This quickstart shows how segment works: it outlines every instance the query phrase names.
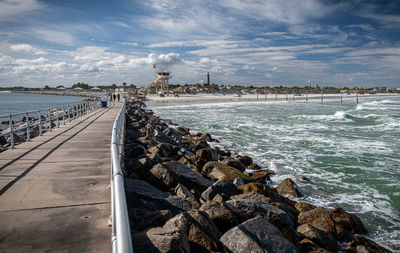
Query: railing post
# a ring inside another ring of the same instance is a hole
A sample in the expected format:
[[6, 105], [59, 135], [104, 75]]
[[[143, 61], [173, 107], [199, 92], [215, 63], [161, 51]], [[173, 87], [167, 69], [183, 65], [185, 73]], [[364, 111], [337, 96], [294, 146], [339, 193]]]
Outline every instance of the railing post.
[[51, 120], [51, 111], [52, 110], [48, 109], [48, 113], [49, 127], [49, 131], [51, 132], [52, 131]]
[[41, 137], [42, 133], [42, 129], [41, 116], [40, 109], [38, 112], [39, 127], [39, 134]]
[[27, 137], [26, 141], [29, 142], [30, 140], [30, 131], [29, 118], [28, 113], [25, 114], [26, 122], [26, 129]]
[[77, 116], [77, 114], [76, 116], [77, 110], [76, 109], [77, 105], [75, 104], [73, 107], [73, 119], [75, 120]]
[[10, 135], [11, 149], [14, 149], [14, 136], [13, 125], [12, 116], [10, 113], [9, 120]]
[[60, 125], [59, 118], [59, 110], [60, 109], [56, 108], [56, 112], [57, 122], [56, 120], [57, 124], [58, 129]]
[[65, 107], [67, 106], [63, 106], [63, 125], [65, 125], [66, 124], [65, 119]]

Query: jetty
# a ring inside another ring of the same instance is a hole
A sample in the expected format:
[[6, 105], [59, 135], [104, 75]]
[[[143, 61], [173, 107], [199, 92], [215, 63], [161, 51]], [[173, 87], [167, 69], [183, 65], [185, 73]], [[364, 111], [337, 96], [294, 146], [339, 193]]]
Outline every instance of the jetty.
[[111, 228], [108, 224], [111, 212], [110, 181], [110, 166], [111, 162], [110, 153], [111, 137], [114, 121], [120, 110], [123, 103], [117, 103], [112, 107], [102, 108], [76, 119], [17, 146], [16, 148], [0, 153], [0, 252], [112, 252]]

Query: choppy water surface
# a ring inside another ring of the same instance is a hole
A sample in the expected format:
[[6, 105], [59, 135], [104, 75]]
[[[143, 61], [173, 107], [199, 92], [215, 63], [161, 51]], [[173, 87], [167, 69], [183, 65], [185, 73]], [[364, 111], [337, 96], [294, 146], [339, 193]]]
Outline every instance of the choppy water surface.
[[[331, 208], [341, 206], [350, 212], [356, 213], [368, 228], [372, 239], [396, 251], [400, 251], [400, 101], [400, 97], [388, 97], [386, 98], [363, 98], [359, 105], [353, 101], [326, 101], [322, 104], [318, 102], [285, 102], [240, 102], [149, 106], [161, 117], [186, 126], [195, 131], [207, 132], [221, 140], [221, 144], [236, 153], [252, 156], [257, 163], [275, 171], [278, 175], [273, 178], [274, 184], [286, 177], [290, 177], [298, 183], [306, 196], [303, 200], [309, 202]], [[305, 184], [295, 179], [302, 174], [312, 180], [313, 184]]]

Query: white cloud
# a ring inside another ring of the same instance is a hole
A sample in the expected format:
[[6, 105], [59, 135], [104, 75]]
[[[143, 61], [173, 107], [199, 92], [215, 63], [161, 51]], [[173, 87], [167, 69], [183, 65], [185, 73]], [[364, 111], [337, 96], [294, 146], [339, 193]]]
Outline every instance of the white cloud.
[[10, 19], [10, 18], [14, 18], [18, 15], [26, 13], [35, 10], [39, 9], [41, 7], [38, 2], [37, 0], [4, 0], [0, 1], [0, 21], [6, 21]]
[[11, 45], [10, 48], [12, 51], [19, 52], [28, 53], [38, 55], [42, 55], [47, 54], [44, 51], [40, 50], [37, 49], [28, 44], [17, 44], [15, 45]]
[[44, 41], [50, 42], [67, 45], [71, 45], [75, 44], [76, 40], [74, 36], [72, 34], [62, 31], [48, 29], [36, 28], [37, 29], [33, 29], [32, 34], [34, 36], [38, 39]]

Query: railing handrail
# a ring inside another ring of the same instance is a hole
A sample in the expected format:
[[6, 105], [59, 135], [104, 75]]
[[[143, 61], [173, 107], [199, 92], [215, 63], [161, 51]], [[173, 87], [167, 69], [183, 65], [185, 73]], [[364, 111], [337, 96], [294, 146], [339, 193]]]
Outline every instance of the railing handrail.
[[[100, 101], [81, 101], [83, 102], [54, 107], [26, 112], [5, 115], [0, 117], [0, 118], [7, 118], [8, 122], [8, 127], [0, 132], [0, 137], [10, 135], [10, 148], [13, 149], [15, 145], [14, 140], [14, 134], [26, 130], [26, 141], [30, 141], [32, 127], [39, 127], [39, 135], [42, 135], [42, 131], [52, 131], [52, 123], [55, 123], [58, 128], [61, 124], [65, 125], [66, 121], [69, 122], [75, 119], [85, 115], [91, 112], [100, 108]], [[17, 120], [14, 124], [14, 118], [17, 118]], [[31, 118], [30, 115], [36, 115]], [[48, 127], [45, 127], [47, 123]]]
[[112, 133], [111, 144], [111, 213], [112, 235], [112, 253], [129, 253], [133, 252], [130, 227], [125, 193], [123, 172], [121, 168], [119, 147], [122, 134], [125, 116], [126, 100], [123, 98], [123, 105], [114, 122]]
[[43, 111], [58, 109], [62, 109], [63, 107], [70, 106], [74, 106], [82, 104], [86, 104], [95, 101], [83, 101], [79, 103], [77, 103], [65, 104], [65, 105], [54, 107], [44, 108], [32, 111], [21, 112], [19, 113], [15, 113], [0, 115], [0, 119], [3, 118], [7, 118], [11, 116], [11, 117], [23, 115], [28, 114], [26, 113], [31, 114]]

